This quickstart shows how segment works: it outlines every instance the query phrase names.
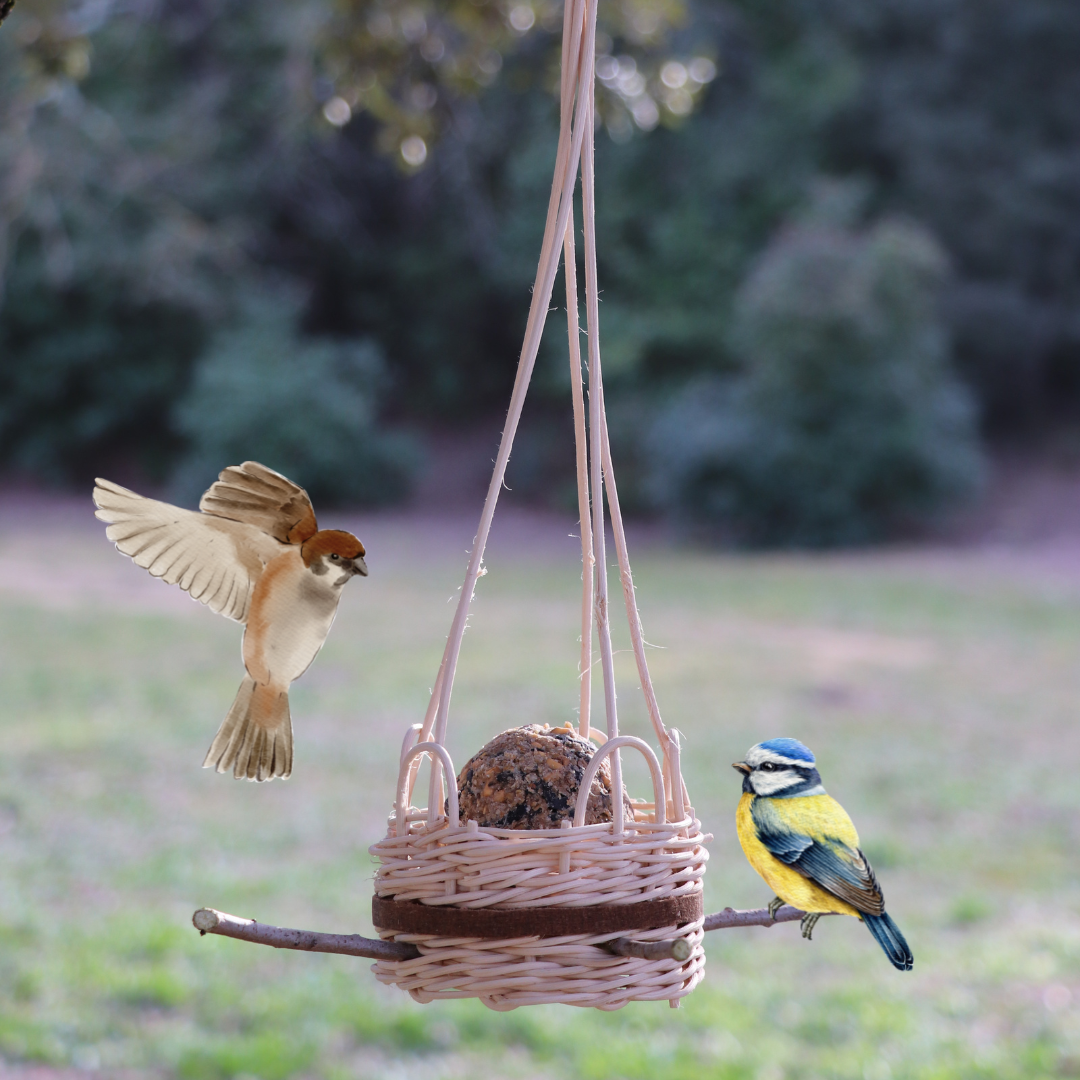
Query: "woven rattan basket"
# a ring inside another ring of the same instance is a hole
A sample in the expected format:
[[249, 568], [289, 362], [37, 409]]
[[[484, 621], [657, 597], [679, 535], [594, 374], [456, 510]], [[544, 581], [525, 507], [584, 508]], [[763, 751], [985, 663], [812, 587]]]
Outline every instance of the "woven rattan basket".
[[[409, 729], [402, 748], [395, 803], [386, 837], [369, 850], [379, 859], [372, 918], [382, 938], [417, 945], [418, 957], [379, 961], [373, 969], [380, 981], [400, 986], [420, 1002], [475, 996], [495, 1010], [554, 1001], [613, 1010], [632, 1000], [667, 1000], [675, 1005], [695, 988], [704, 973], [702, 883], [708, 853], [681, 776], [678, 734], [664, 729], [649, 676], [609, 448], [599, 347], [593, 176], [595, 0], [567, 0], [564, 21], [560, 139], [545, 233], [522, 353], [504, 432], [464, 584], [425, 721]], [[459, 820], [455, 770], [446, 745], [447, 718], [457, 659], [491, 524], [552, 294], [561, 246], [564, 258], [583, 561], [580, 732], [602, 743], [580, 782], [575, 817], [557, 829], [518, 830], [487, 828]], [[608, 611], [603, 500], [606, 493], [638, 673], [660, 752], [659, 757], [644, 740], [619, 735]], [[579, 162], [581, 167], [588, 341], [588, 435], [580, 355], [573, 201]], [[652, 802], [635, 802], [630, 818], [623, 808], [620, 752], [630, 748], [644, 755], [654, 781]], [[593, 777], [606, 757], [611, 761], [612, 822], [584, 825], [586, 802]], [[591, 677], [594, 622], [603, 674], [606, 735], [590, 725]], [[611, 954], [603, 944], [628, 937], [635, 942], [680, 941], [663, 960]], [[427, 810], [412, 805], [418, 771], [425, 758], [431, 762]]]
[[[704, 971], [702, 881], [707, 857], [700, 828], [676, 786], [674, 802], [667, 798], [664, 775], [678, 777], [678, 739], [669, 736], [666, 770], [643, 740], [622, 736], [604, 743], [582, 780], [573, 827], [523, 831], [479, 828], [474, 820], [459, 826], [453, 767], [446, 749], [433, 741], [412, 746], [402, 753], [399, 798], [387, 837], [369, 850], [380, 859], [373, 915], [382, 937], [416, 944], [422, 955], [409, 961], [380, 961], [373, 968], [380, 981], [396, 984], [419, 1001], [476, 996], [494, 1010], [550, 1002], [615, 1009], [632, 1000], [678, 1000], [694, 989]], [[603, 756], [631, 746], [643, 752], [653, 773], [655, 804], [636, 804], [634, 819], [617, 832], [614, 823], [582, 826], [589, 785]], [[449, 817], [429, 822], [428, 812], [411, 807], [406, 794], [415, 775], [410, 765], [423, 753], [438, 758], [449, 780]], [[690, 948], [686, 961], [611, 956], [596, 946], [626, 934], [643, 941], [684, 937]]]

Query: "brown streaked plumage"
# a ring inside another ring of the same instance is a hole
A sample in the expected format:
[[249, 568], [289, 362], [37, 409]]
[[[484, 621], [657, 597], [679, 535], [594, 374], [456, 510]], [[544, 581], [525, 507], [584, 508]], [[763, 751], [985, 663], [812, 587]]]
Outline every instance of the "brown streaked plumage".
[[307, 492], [281, 475], [255, 462], [226, 468], [200, 501], [200, 513], [145, 498], [102, 478], [93, 491], [97, 518], [110, 523], [105, 533], [118, 549], [153, 575], [181, 587], [212, 610], [245, 624], [242, 652], [247, 675], [204, 760], [204, 767], [258, 781], [291, 775], [293, 752], [288, 690], [320, 651], [335, 617], [342, 586], [355, 575], [367, 576], [364, 546], [353, 534], [339, 530], [319, 530]]

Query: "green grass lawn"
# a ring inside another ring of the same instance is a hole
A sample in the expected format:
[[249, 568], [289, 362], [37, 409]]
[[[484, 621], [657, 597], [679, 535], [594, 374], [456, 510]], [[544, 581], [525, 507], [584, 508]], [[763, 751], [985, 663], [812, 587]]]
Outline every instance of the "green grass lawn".
[[[42, 1065], [114, 1076], [225, 1077], [512, 1077], [924, 1080], [1080, 1076], [1080, 580], [1045, 575], [1031, 562], [952, 554], [746, 558], [653, 548], [638, 550], [634, 566], [664, 719], [685, 732], [685, 775], [699, 817], [713, 835], [706, 907], [763, 905], [771, 895], [742, 858], [732, 827], [740, 780], [729, 766], [759, 739], [795, 735], [814, 748], [826, 786], [850, 811], [917, 962], [910, 975], [894, 971], [864, 928], [852, 920], [825, 919], [807, 944], [794, 925], [710, 934], [706, 983], [679, 1009], [639, 1003], [611, 1015], [556, 1006], [493, 1014], [474, 1002], [423, 1006], [375, 983], [364, 960], [275, 951], [194, 932], [189, 916], [204, 905], [287, 926], [367, 933], [373, 866], [366, 849], [385, 829], [402, 733], [422, 716], [462, 574], [473, 524], [385, 518], [352, 523], [368, 545], [372, 578], [351, 585], [326, 648], [292, 693], [297, 760], [292, 780], [254, 786], [198, 768], [241, 678], [240, 631], [122, 560], [94, 526], [62, 513], [47, 518], [46, 540], [30, 537], [27, 514], [5, 513], [0, 541], [0, 1075]], [[579, 577], [570, 529], [548, 520], [513, 519], [497, 534], [466, 642], [451, 717], [450, 750], [458, 767], [492, 734], [522, 722], [561, 722], [574, 717]], [[617, 639], [623, 729], [649, 737], [624, 631]], [[632, 794], [648, 795], [645, 767], [627, 757]]]

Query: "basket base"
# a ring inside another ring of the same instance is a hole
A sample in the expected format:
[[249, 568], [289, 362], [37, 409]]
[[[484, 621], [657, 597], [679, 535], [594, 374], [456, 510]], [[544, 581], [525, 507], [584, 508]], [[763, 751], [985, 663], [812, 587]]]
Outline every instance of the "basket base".
[[595, 947], [619, 935], [613, 934], [574, 935], [557, 938], [528, 937], [492, 940], [383, 932], [382, 938], [414, 943], [422, 956], [409, 961], [379, 961], [371, 968], [378, 981], [399, 987], [420, 1003], [476, 997], [491, 1010], [508, 1011], [526, 1005], [557, 1003], [612, 1011], [632, 1001], [667, 1001], [675, 1003], [692, 992], [704, 976], [703, 920], [684, 925], [664, 927], [634, 934], [636, 941], [686, 938], [691, 947], [690, 957], [683, 963], [673, 960], [650, 960], [613, 956]]

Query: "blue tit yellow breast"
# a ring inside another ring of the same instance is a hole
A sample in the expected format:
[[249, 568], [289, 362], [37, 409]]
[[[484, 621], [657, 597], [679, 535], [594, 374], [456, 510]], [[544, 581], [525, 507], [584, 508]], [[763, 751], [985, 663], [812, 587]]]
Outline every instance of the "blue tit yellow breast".
[[[757, 797], [744, 792], [738, 807], [736, 820], [738, 837], [748, 861], [776, 894], [787, 903], [805, 912], [843, 914], [861, 917], [855, 908], [832, 894], [774, 856], [759, 839], [757, 827], [751, 814], [751, 805]], [[826, 794], [792, 799], [764, 799], [772, 824], [785, 830], [818, 839], [828, 836], [857, 849], [858, 836], [850, 819], [842, 807]]]
[[797, 834], [815, 841], [833, 844], [837, 841], [854, 851], [861, 845], [854, 825], [846, 811], [837, 801], [827, 794], [811, 796], [784, 798], [758, 797], [752, 815], [770, 831]]

